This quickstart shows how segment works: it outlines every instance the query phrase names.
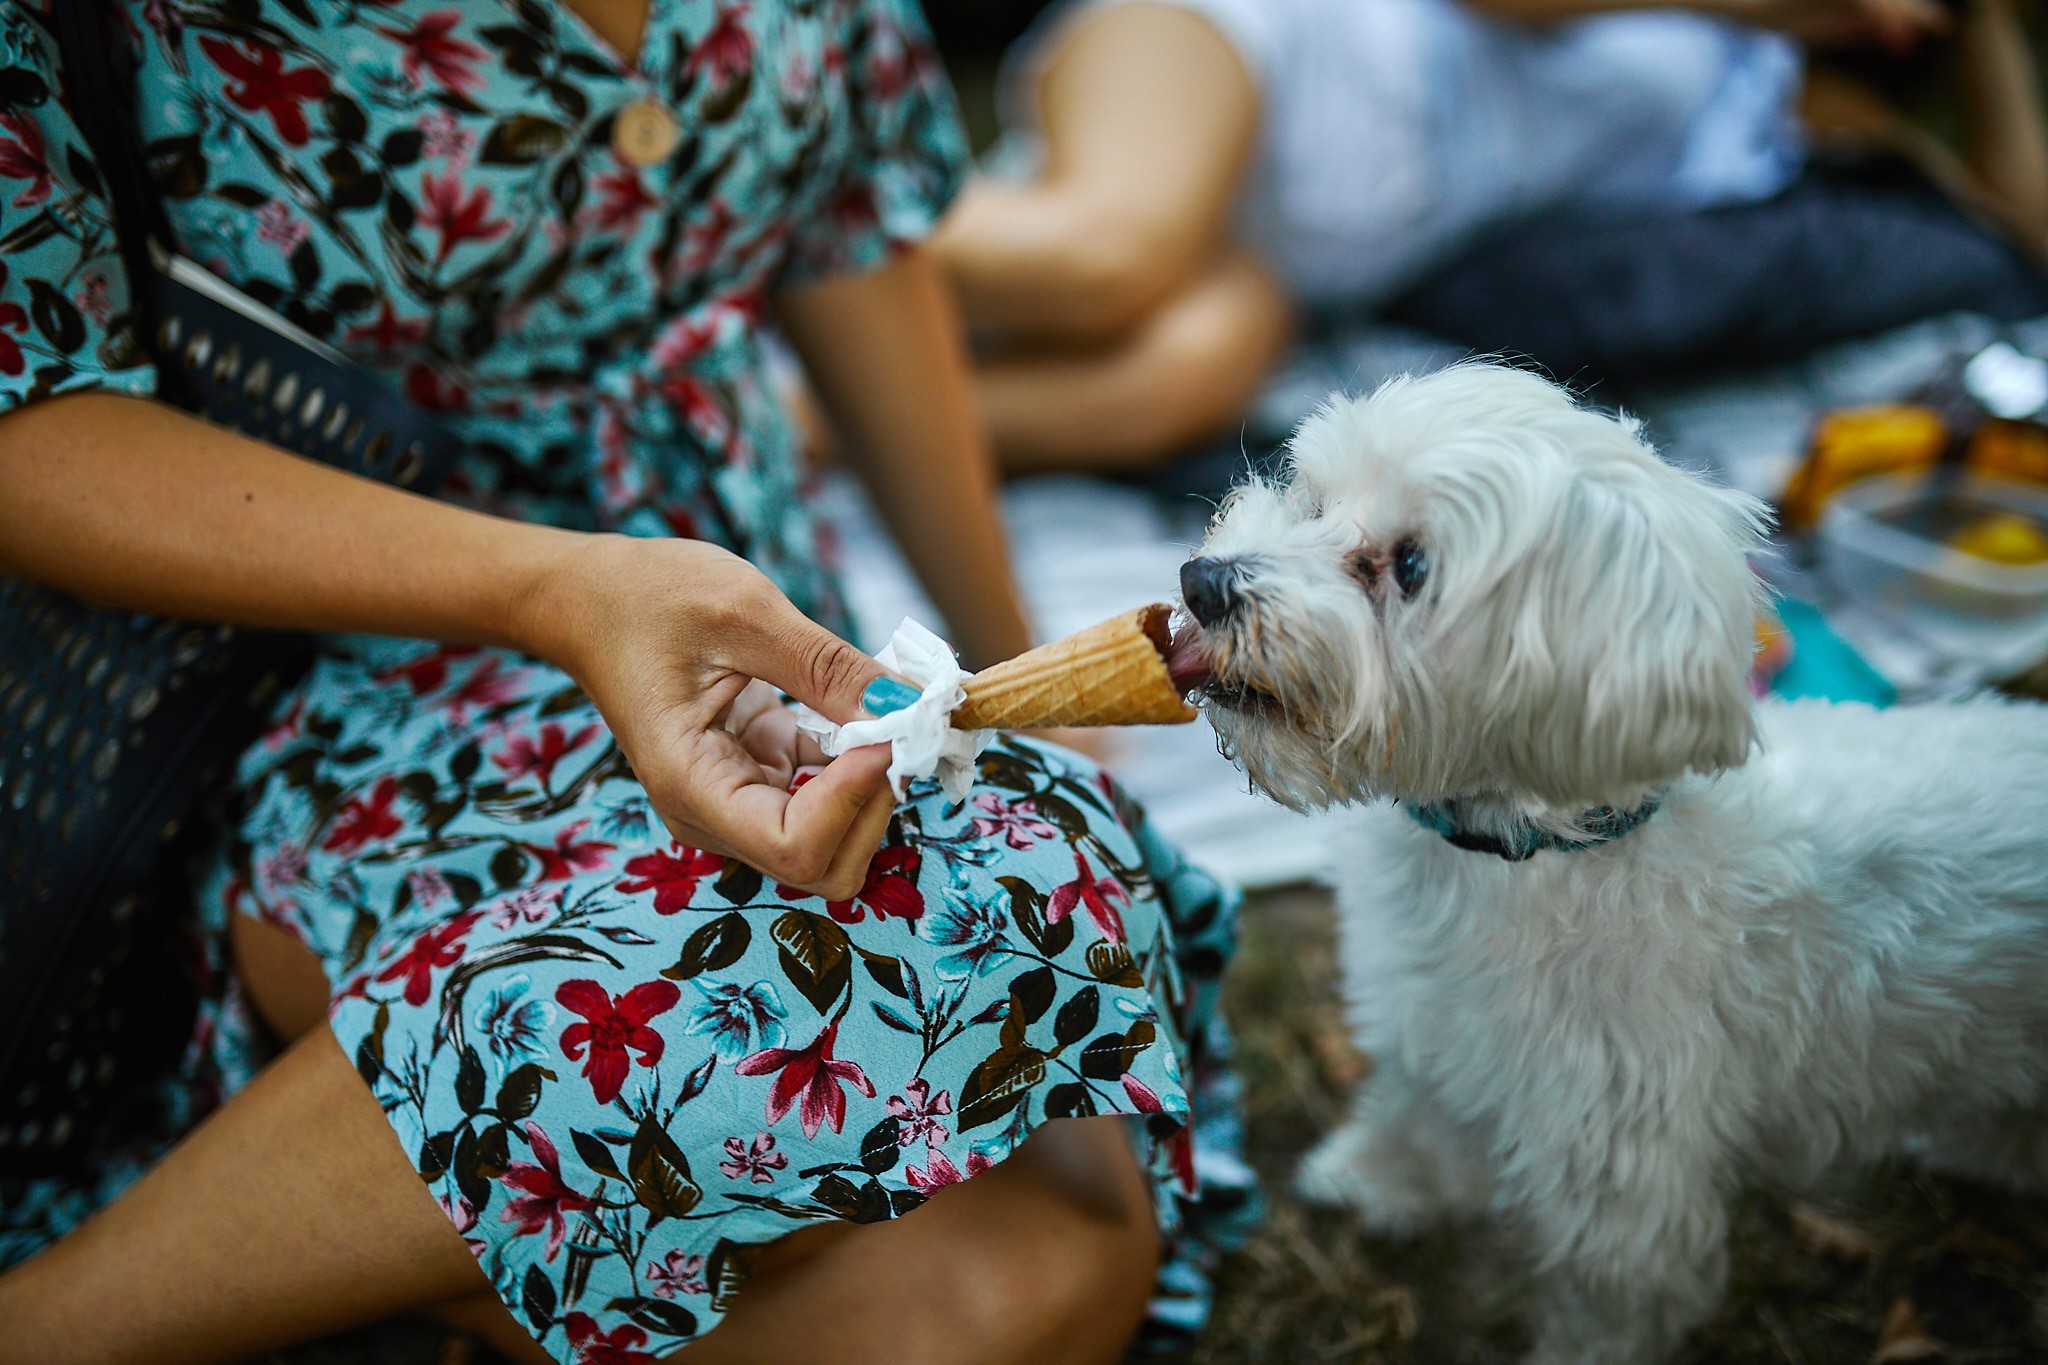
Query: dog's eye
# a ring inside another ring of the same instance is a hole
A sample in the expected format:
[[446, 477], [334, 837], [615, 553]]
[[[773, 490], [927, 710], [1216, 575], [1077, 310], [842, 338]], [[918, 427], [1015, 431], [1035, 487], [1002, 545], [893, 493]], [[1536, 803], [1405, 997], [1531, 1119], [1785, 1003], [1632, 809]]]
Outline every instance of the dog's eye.
[[1395, 583], [1405, 598], [1413, 600], [1426, 583], [1430, 568], [1428, 557], [1420, 542], [1411, 537], [1402, 540], [1395, 545], [1391, 556], [1390, 569]]

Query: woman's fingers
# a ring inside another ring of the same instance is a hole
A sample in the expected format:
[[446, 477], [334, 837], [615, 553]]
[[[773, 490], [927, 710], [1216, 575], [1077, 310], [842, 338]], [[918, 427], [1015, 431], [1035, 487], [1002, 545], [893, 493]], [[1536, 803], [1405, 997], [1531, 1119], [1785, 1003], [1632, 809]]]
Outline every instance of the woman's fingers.
[[833, 721], [844, 723], [862, 716], [861, 697], [865, 688], [885, 672], [878, 663], [851, 644], [807, 618], [783, 598], [777, 597], [768, 608], [770, 615], [735, 652], [734, 666], [753, 677], [766, 680]]
[[818, 883], [800, 888], [834, 901], [852, 899], [865, 884], [869, 866], [886, 836], [896, 804], [893, 794], [886, 785], [871, 797], [843, 838], [833, 864]]

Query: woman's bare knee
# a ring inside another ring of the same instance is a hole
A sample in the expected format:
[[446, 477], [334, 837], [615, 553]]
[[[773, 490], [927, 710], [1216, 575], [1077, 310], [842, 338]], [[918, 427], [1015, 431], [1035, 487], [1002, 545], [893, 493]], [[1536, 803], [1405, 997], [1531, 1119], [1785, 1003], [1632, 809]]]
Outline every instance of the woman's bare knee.
[[236, 915], [229, 931], [236, 973], [261, 1019], [284, 1041], [294, 1041], [325, 1019], [329, 998], [329, 984], [314, 954], [284, 930], [245, 915]]

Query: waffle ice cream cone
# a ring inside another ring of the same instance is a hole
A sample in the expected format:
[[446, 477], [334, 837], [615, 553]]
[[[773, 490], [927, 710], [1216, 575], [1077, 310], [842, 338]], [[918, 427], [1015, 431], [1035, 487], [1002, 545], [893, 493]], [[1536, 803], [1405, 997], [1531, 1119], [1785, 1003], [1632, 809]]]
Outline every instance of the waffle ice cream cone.
[[1165, 659], [1170, 646], [1167, 606], [1156, 604], [1136, 609], [982, 671], [965, 681], [966, 701], [953, 712], [953, 725], [963, 729], [1023, 729], [1074, 726], [1177, 724], [1193, 721], [1198, 713], [1185, 703], [1170, 677]]

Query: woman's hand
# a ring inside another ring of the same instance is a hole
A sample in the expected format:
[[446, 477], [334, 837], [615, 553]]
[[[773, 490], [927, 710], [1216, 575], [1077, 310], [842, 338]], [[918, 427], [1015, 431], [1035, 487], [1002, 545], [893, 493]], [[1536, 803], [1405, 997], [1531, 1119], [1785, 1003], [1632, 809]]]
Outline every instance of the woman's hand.
[[[859, 891], [895, 804], [886, 783], [887, 746], [855, 749], [831, 761], [795, 729], [793, 716], [774, 694], [777, 687], [836, 722], [859, 717], [862, 692], [883, 670], [858, 649], [803, 616], [757, 568], [724, 550], [699, 541], [584, 536], [536, 585], [521, 611], [525, 647], [567, 669], [601, 711], [670, 833], [682, 844], [733, 856], [787, 885], [841, 900]], [[798, 767], [826, 765], [794, 794], [789, 790]]]

